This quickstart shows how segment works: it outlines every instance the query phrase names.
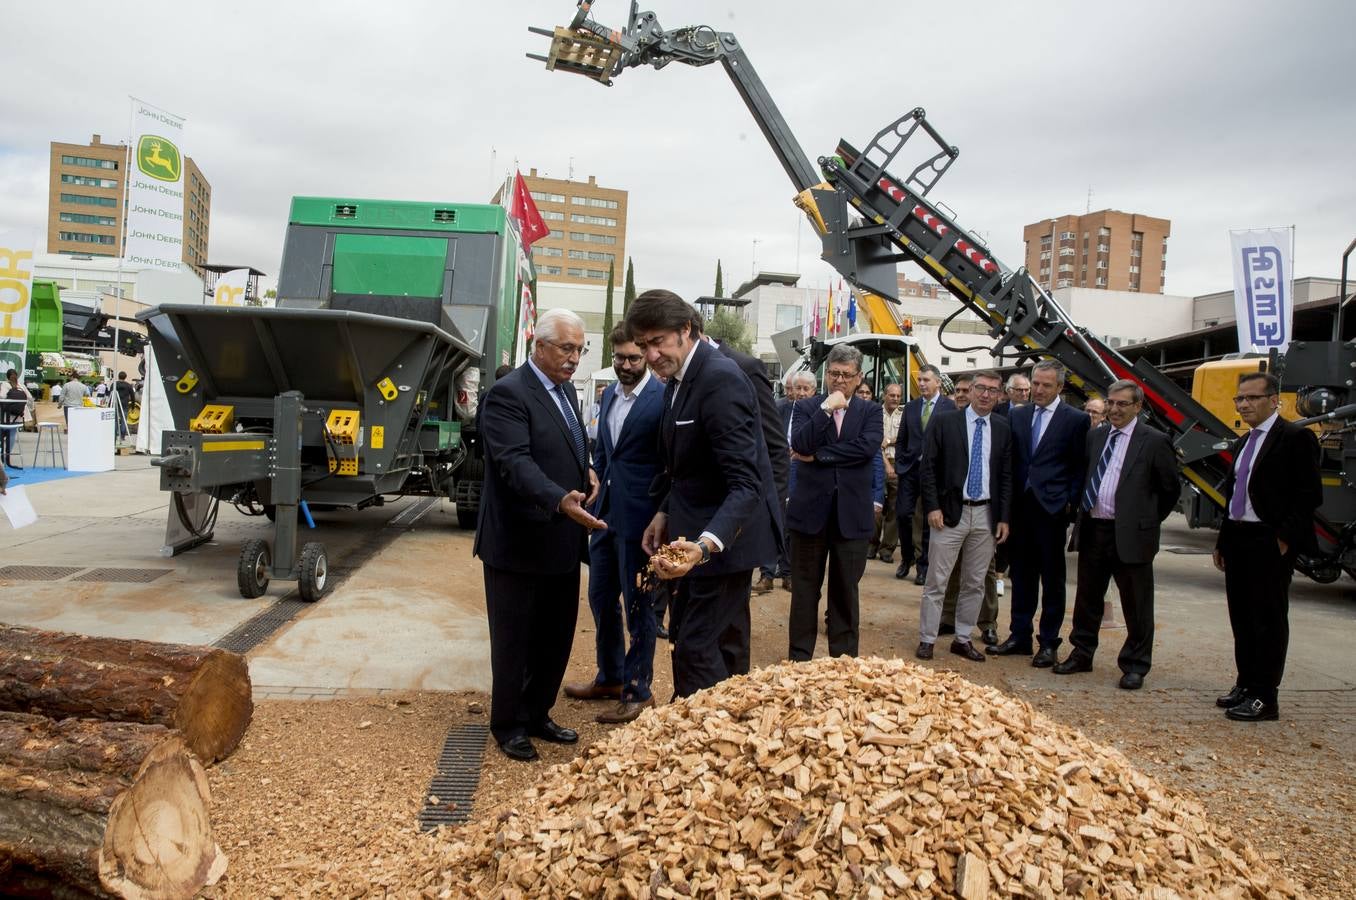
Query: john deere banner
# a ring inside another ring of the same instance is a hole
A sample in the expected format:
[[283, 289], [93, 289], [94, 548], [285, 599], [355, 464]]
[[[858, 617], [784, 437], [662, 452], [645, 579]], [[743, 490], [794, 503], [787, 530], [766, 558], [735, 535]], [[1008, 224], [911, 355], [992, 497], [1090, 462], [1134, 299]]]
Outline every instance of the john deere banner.
[[25, 357], [31, 301], [34, 241], [31, 235], [16, 231], [0, 233], [0, 379], [11, 367], [22, 374], [25, 368]]
[[250, 271], [246, 268], [227, 271], [220, 274], [214, 286], [214, 305], [244, 306]]
[[184, 189], [183, 119], [133, 98], [132, 103], [132, 124], [126, 236], [123, 257], [128, 264], [179, 272], [182, 264]]
[[1291, 249], [1293, 245], [1293, 228], [1230, 231], [1235, 290], [1235, 303], [1239, 348], [1241, 352], [1267, 352], [1274, 347], [1283, 353], [1291, 339], [1293, 312]]

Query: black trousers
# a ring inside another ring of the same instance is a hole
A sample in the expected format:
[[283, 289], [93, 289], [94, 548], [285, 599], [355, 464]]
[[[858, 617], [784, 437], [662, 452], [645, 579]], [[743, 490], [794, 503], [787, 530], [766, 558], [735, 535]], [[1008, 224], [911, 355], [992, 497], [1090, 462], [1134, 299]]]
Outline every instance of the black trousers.
[[1225, 565], [1225, 587], [1230, 622], [1234, 637], [1238, 686], [1251, 696], [1274, 703], [1283, 676], [1289, 637], [1288, 612], [1288, 592], [1292, 575], [1292, 560], [1281, 555], [1274, 529], [1264, 524], [1226, 520], [1221, 526], [1219, 549]]
[[1152, 562], [1131, 564], [1121, 561], [1116, 549], [1114, 522], [1083, 515], [1080, 525], [1077, 588], [1070, 641], [1076, 650], [1091, 656], [1096, 652], [1107, 590], [1113, 577], [1119, 591], [1127, 635], [1118, 657], [1118, 665], [1123, 672], [1145, 675], [1150, 671], [1154, 633], [1154, 580]]
[[675, 697], [685, 697], [734, 675], [747, 674], [750, 666], [750, 616], [749, 605], [752, 569], [729, 574], [708, 576], [689, 575], [681, 580], [671, 598], [669, 631], [672, 644], [672, 661]]
[[[921, 472], [919, 463], [907, 474], [899, 477], [895, 504], [901, 564], [912, 565], [915, 561], [915, 547], [913, 541], [913, 516], [921, 498]], [[930, 529], [924, 521], [921, 531], [920, 545], [917, 549], [917, 564], [919, 570], [926, 570], [928, 563], [928, 552], [930, 536]], [[922, 511], [922, 515], [926, 516], [926, 511]]]
[[490, 637], [492, 679], [490, 727], [496, 741], [501, 743], [539, 728], [547, 718], [557, 696], [570, 657], [579, 604], [580, 573], [577, 567], [569, 573], [556, 575], [513, 572], [483, 564]]
[[1038, 605], [1041, 610], [1037, 638], [1042, 647], [1058, 648], [1067, 603], [1065, 546], [1067, 537], [1068, 517], [1062, 512], [1050, 514], [1039, 502], [1031, 491], [1027, 490], [1016, 501], [1011, 524], [1010, 565], [1012, 588], [1010, 632], [1012, 636], [1024, 641], [1030, 640], [1035, 626], [1035, 616]]
[[831, 509], [825, 529], [821, 533], [794, 532], [791, 557], [792, 583], [788, 630], [789, 643], [788, 658], [794, 661], [807, 661], [812, 659], [817, 640], [819, 604], [827, 566], [827, 633], [830, 656], [858, 656], [859, 630], [859, 582], [865, 570], [868, 539], [843, 539], [837, 526], [834, 498], [830, 498]]

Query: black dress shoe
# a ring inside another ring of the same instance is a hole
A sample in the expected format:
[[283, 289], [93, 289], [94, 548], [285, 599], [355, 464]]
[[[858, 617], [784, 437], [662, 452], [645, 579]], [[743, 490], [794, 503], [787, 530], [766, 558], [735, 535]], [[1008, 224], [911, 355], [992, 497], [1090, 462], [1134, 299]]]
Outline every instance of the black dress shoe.
[[893, 563], [893, 551], [883, 551], [878, 554], [877, 558], [882, 562], [888, 564]]
[[1093, 658], [1081, 651], [1075, 650], [1063, 661], [1053, 666], [1052, 672], [1059, 675], [1093, 671]]
[[668, 640], [670, 636], [668, 629], [662, 625], [658, 625], [656, 633], [656, 637], [659, 639]]
[[964, 641], [954, 640], [950, 647], [950, 652], [972, 661], [979, 662], [985, 661], [986, 657], [968, 641]]
[[911, 568], [911, 563], [901, 562], [897, 568], [895, 574], [895, 578], [901, 580], [906, 579]]
[[938, 633], [940, 635], [955, 635], [955, 629], [953, 624], [946, 624], [944, 623], [939, 626]]
[[1235, 684], [1227, 694], [1216, 698], [1215, 703], [1217, 707], [1228, 709], [1236, 706], [1242, 703], [1247, 697], [1246, 692], [1239, 686]]
[[1041, 647], [1032, 658], [1031, 665], [1037, 668], [1051, 668], [1057, 663], [1057, 658], [1055, 649], [1051, 647]]
[[1030, 655], [1032, 651], [1030, 641], [1021, 641], [1010, 636], [1008, 639], [997, 645], [988, 647], [987, 652], [992, 655], [1004, 656], [1009, 655]]
[[529, 732], [533, 736], [552, 743], [571, 744], [578, 742], [578, 735], [576, 731], [562, 727], [548, 717], [541, 725]]
[[996, 629], [992, 628], [983, 629], [981, 636], [982, 642], [987, 648], [998, 645], [998, 639]]
[[866, 556], [866, 559], [869, 560], [877, 558], [877, 550], [868, 549]]
[[926, 580], [926, 569], [920, 567], [916, 572], [914, 580], [914, 584], [920, 586], [924, 585]]
[[934, 644], [925, 642], [919, 644], [915, 654], [918, 659], [928, 660], [933, 659], [934, 649]]
[[529, 738], [524, 735], [520, 735], [499, 744], [501, 751], [511, 759], [519, 761], [533, 761], [539, 759], [538, 754]]
[[1238, 705], [1225, 710], [1226, 718], [1237, 721], [1261, 721], [1276, 720], [1280, 717], [1278, 705], [1275, 701], [1269, 703], [1258, 698], [1247, 698]]
[[1125, 672], [1118, 683], [1119, 688], [1127, 690], [1137, 690], [1143, 687], [1144, 677], [1142, 674], [1133, 672]]

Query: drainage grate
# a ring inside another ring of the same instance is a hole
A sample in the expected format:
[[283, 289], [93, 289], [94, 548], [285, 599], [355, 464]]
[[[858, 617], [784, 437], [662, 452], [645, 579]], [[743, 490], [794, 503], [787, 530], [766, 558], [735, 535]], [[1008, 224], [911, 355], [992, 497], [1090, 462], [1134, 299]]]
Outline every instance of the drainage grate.
[[138, 569], [116, 568], [94, 568], [71, 580], [79, 582], [149, 583], [173, 571], [172, 569]]
[[419, 819], [420, 830], [432, 830], [442, 825], [464, 824], [469, 818], [474, 794], [478, 786], [484, 754], [489, 734], [488, 725], [469, 723], [453, 726], [449, 731], [442, 752], [438, 758], [436, 772], [424, 797]]
[[83, 567], [18, 565], [0, 566], [0, 580], [37, 581], [54, 581], [62, 579], [78, 572], [83, 571]]
[[259, 645], [311, 604], [293, 595], [279, 600], [238, 626], [211, 646], [239, 653], [246, 653]]

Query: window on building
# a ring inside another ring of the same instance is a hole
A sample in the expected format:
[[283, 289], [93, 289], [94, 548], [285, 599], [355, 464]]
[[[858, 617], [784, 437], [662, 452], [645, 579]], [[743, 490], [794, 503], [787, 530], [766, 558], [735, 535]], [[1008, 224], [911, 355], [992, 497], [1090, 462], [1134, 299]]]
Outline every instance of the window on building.
[[116, 188], [118, 184], [117, 180], [85, 176], [61, 174], [61, 183], [104, 188]]
[[77, 194], [61, 193], [60, 198], [61, 202], [82, 205], [94, 205], [108, 207], [116, 207], [117, 203], [115, 198], [99, 197]]
[[616, 236], [589, 233], [575, 232], [570, 232], [570, 239], [579, 242], [585, 242], [598, 243], [612, 245], [616, 244]]
[[577, 205], [584, 205], [597, 208], [618, 209], [619, 205], [617, 201], [591, 197], [571, 196], [571, 203]]
[[109, 235], [99, 235], [81, 232], [62, 231], [58, 233], [59, 240], [79, 243], [114, 244], [115, 238]]
[[1051, 258], [1051, 251], [1047, 250], [1040, 253], [1040, 257], [1039, 258], [1043, 260], [1047, 260]]
[[1098, 232], [1100, 237], [1105, 237], [1111, 235], [1111, 229], [1106, 226], [1102, 226]]
[[111, 226], [116, 224], [115, 218], [111, 216], [103, 216], [65, 212], [59, 213], [59, 220], [65, 222]]
[[778, 304], [775, 309], [774, 328], [778, 332], [801, 325], [803, 311], [799, 305], [789, 304]]
[[1133, 274], [1138, 274], [1140, 271], [1140, 267], [1137, 265], [1131, 265], [1128, 270]]
[[554, 239], [558, 240], [563, 238], [564, 233], [561, 230], [551, 229], [547, 237], [549, 239]]
[[78, 156], [64, 155], [60, 158], [63, 164], [94, 168], [99, 168], [113, 170], [117, 170], [118, 166], [117, 162], [113, 160], [105, 160]]
[[1065, 278], [1057, 280], [1056, 286], [1060, 288], [1072, 286], [1072, 279]]
[[536, 201], [543, 202], [564, 203], [566, 199], [564, 195], [555, 193], [535, 191], [529, 191], [530, 196]]
[[609, 217], [572, 213], [570, 217], [571, 222], [579, 224], [587, 224], [613, 227], [617, 227], [617, 219]]
[[1052, 239], [1050, 235], [1046, 235], [1041, 237], [1040, 241], [1042, 248], [1049, 248], [1052, 243]]
[[539, 210], [540, 214], [544, 220], [559, 221], [563, 221], [566, 215], [562, 212], [550, 210]]
[[1098, 277], [1096, 280], [1096, 286], [1101, 287], [1105, 287], [1107, 283], [1106, 277]]
[[1099, 244], [1097, 248], [1099, 253], [1109, 253], [1109, 245], [1105, 244]]
[[571, 259], [611, 262], [615, 260], [615, 254], [599, 251], [588, 251], [576, 249], [571, 249], [568, 254]]
[[1076, 253], [1075, 249], [1066, 247], [1067, 248], [1061, 248], [1059, 254], [1061, 257], [1070, 256], [1074, 256]]
[[585, 277], [597, 280], [607, 280], [607, 272], [602, 270], [589, 269], [585, 269]]
[[1058, 267], [1058, 271], [1062, 273], [1068, 272], [1072, 272], [1074, 268], [1072, 264], [1062, 264]]
[[1066, 240], [1075, 240], [1075, 232], [1065, 232], [1060, 233], [1059, 237], [1061, 241]]
[[560, 257], [564, 254], [562, 248], [554, 247], [537, 247], [533, 249], [533, 255], [545, 257]]
[[566, 268], [566, 273], [568, 276], [581, 278], [585, 277], [585, 269], [576, 267]]
[[1096, 264], [1096, 269], [1108, 269], [1108, 264], [1106, 260], [1098, 260]]
[[545, 265], [537, 267], [538, 274], [547, 275], [560, 275], [562, 270], [559, 266], [553, 266]]

